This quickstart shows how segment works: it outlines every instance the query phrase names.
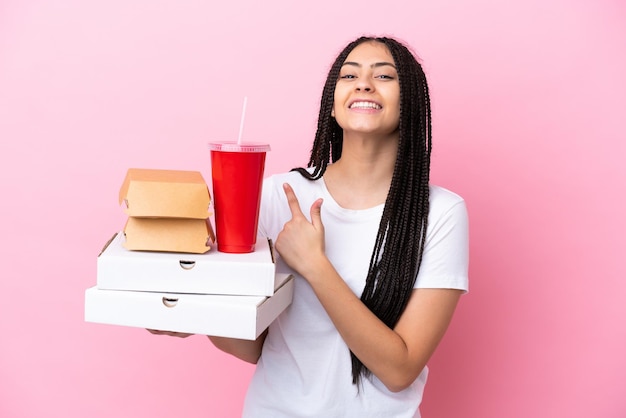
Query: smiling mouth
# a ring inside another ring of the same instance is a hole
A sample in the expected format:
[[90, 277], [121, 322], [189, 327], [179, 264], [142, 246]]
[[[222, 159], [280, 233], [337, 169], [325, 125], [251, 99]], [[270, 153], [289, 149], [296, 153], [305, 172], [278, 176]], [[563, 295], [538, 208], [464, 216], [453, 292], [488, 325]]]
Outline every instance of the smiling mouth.
[[377, 103], [364, 101], [358, 101], [353, 103], [348, 107], [351, 109], [374, 109], [378, 110], [383, 108], [379, 105]]

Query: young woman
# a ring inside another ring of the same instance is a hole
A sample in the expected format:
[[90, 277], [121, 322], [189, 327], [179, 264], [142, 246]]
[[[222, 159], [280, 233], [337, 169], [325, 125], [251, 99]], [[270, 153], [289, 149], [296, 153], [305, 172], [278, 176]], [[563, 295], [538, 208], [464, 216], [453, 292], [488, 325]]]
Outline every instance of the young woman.
[[468, 290], [468, 223], [465, 203], [458, 195], [429, 183], [431, 140], [431, 119], [428, 86], [422, 69], [407, 47], [390, 38], [358, 38], [341, 52], [330, 69], [321, 100], [318, 127], [308, 167], [265, 179], [259, 224], [259, 236], [272, 238], [279, 256], [276, 269], [295, 274], [295, 291], [292, 303], [256, 342], [210, 337], [217, 348], [257, 365], [244, 405], [243, 417], [359, 417], [417, 417], [427, 375], [427, 363], [447, 329], [461, 294]]

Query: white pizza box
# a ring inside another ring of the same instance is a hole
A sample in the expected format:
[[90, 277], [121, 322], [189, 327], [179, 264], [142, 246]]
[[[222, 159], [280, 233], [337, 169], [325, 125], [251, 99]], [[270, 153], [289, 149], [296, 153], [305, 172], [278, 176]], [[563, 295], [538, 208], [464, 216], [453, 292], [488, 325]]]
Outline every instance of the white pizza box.
[[275, 291], [272, 297], [254, 296], [209, 295], [113, 290], [103, 290], [94, 286], [85, 291], [85, 322], [135, 327], [168, 331], [254, 340], [292, 303], [294, 279], [292, 275], [277, 274]]
[[133, 251], [124, 247], [124, 234], [121, 232], [116, 234], [99, 255], [97, 261], [97, 285], [98, 289], [185, 293], [258, 296], [271, 296], [274, 292], [275, 266], [271, 241], [258, 242], [254, 252], [242, 254], [222, 253], [213, 248], [209, 251], [201, 254], [145, 251]]

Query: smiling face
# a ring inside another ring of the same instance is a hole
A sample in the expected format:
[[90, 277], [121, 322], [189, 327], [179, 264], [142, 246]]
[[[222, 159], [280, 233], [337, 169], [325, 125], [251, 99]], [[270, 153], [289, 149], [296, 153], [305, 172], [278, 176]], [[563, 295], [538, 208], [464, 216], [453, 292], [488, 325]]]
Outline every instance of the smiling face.
[[332, 114], [344, 132], [344, 137], [354, 134], [362, 134], [386, 136], [393, 135], [397, 137], [400, 113], [400, 89], [398, 76], [394, 61], [387, 47], [381, 43], [372, 41], [360, 44], [350, 52], [342, 66], [334, 93], [334, 102]]

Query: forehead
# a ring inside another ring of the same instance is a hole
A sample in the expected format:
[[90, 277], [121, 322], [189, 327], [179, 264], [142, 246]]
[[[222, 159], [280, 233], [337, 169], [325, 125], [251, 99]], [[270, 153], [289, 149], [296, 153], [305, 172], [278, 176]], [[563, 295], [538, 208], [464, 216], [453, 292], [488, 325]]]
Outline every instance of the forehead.
[[356, 46], [349, 54], [346, 58], [346, 61], [365, 63], [384, 62], [395, 63], [391, 54], [387, 46], [380, 42], [372, 41], [368, 41]]

